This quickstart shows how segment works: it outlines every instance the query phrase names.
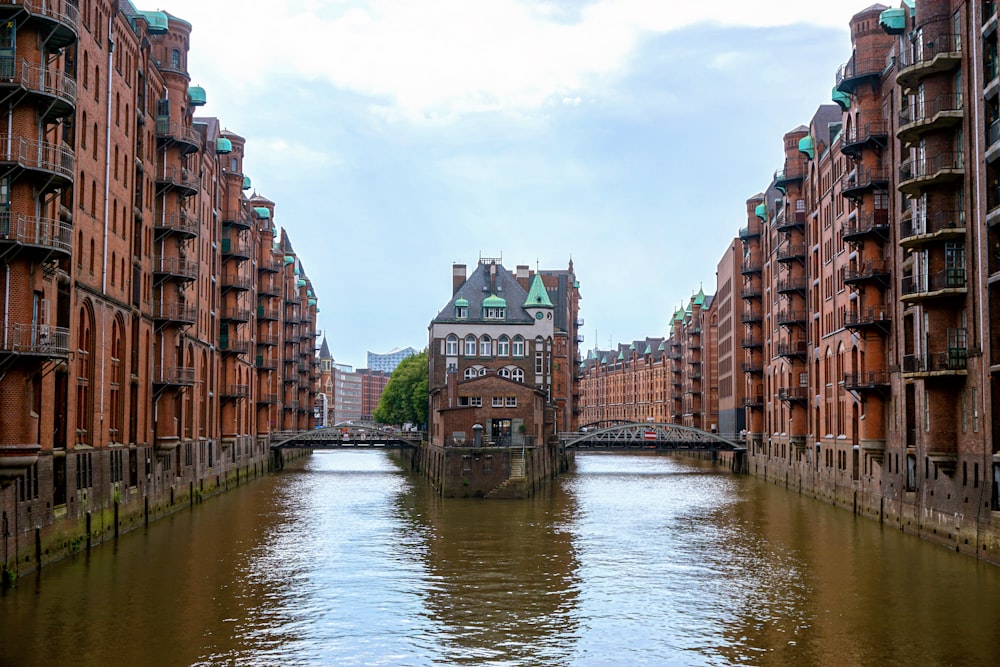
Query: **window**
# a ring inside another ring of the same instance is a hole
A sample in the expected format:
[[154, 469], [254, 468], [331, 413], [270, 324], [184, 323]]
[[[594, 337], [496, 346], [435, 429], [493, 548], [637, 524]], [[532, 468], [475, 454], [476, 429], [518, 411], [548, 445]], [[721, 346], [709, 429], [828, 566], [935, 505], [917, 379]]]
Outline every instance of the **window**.
[[497, 352], [497, 356], [501, 357], [505, 357], [509, 356], [510, 352], [510, 346], [508, 337], [504, 335], [498, 339]]
[[508, 368], [502, 368], [498, 370], [498, 375], [501, 377], [508, 378], [508, 380], [511, 376], [511, 370]]
[[492, 399], [492, 408], [502, 408], [504, 405], [504, 397], [498, 396], [494, 396]]
[[468, 306], [462, 305], [456, 305], [455, 310], [455, 315], [456, 319], [468, 319]]
[[514, 357], [525, 357], [525, 350], [524, 339], [520, 336], [515, 336], [513, 340], [513, 344], [512, 353]]
[[517, 407], [517, 396], [506, 396], [505, 399], [505, 407], [512, 408]]
[[480, 341], [480, 357], [487, 357], [491, 356], [492, 352], [492, 348], [491, 339], [489, 336], [484, 336]]
[[470, 335], [465, 338], [465, 347], [464, 352], [465, 356], [470, 357], [474, 357], [476, 354], [476, 337]]
[[181, 67], [181, 55], [179, 50], [173, 49], [171, 52], [171, 67], [178, 69]]
[[539, 375], [543, 374], [544, 370], [544, 353], [540, 351], [535, 353], [535, 374]]
[[449, 335], [446, 340], [446, 346], [445, 352], [447, 356], [457, 356], [458, 352], [458, 341], [457, 336], [453, 335]]
[[464, 379], [472, 379], [478, 376], [478, 371], [476, 367], [468, 367], [464, 372]]
[[524, 374], [523, 370], [519, 368], [514, 368], [511, 372], [510, 378], [515, 381], [519, 383], [524, 383]]
[[459, 396], [459, 406], [474, 407], [482, 407], [482, 398], [478, 396]]
[[483, 309], [483, 318], [488, 319], [501, 320], [505, 319], [505, 307], [487, 307]]

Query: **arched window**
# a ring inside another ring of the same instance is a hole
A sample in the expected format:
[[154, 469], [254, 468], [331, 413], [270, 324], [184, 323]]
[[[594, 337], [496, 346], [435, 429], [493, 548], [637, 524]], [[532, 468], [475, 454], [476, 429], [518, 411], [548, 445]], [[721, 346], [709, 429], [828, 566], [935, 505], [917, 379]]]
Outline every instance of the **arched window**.
[[472, 357], [476, 356], [476, 338], [470, 334], [465, 339], [464, 354], [468, 357]]
[[480, 340], [480, 357], [488, 357], [492, 355], [492, 344], [490, 336], [483, 336]]
[[180, 69], [181, 65], [181, 55], [179, 50], [173, 49], [171, 52], [171, 66], [176, 69]]
[[510, 352], [509, 338], [505, 334], [498, 339], [497, 350], [497, 356], [501, 357], [505, 357], [509, 356]]
[[472, 366], [465, 369], [464, 374], [464, 379], [472, 379], [478, 376], [478, 371], [477, 367]]
[[525, 353], [524, 339], [519, 335], [514, 337], [513, 342], [512, 353], [514, 357], [524, 357]]
[[508, 380], [511, 376], [511, 371], [509, 368], [505, 367], [498, 370], [498, 375], [501, 377], [508, 378]]
[[522, 369], [518, 368], [514, 368], [511, 372], [510, 379], [511, 379], [519, 383], [524, 383], [524, 373]]
[[446, 338], [445, 352], [447, 356], [458, 356], [458, 339], [456, 335], [452, 334]]

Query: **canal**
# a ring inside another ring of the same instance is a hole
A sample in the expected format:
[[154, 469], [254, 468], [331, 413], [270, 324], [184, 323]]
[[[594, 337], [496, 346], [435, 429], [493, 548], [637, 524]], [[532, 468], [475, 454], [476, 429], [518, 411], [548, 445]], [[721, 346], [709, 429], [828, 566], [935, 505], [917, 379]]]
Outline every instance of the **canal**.
[[324, 452], [305, 459], [300, 466], [235, 490], [17, 582], [17, 587], [0, 597], [0, 665], [836, 665], [995, 665], [1000, 663], [1000, 570], [766, 483], [704, 464], [662, 455], [579, 455], [575, 469], [530, 501], [440, 500], [419, 476], [402, 472], [380, 452]]

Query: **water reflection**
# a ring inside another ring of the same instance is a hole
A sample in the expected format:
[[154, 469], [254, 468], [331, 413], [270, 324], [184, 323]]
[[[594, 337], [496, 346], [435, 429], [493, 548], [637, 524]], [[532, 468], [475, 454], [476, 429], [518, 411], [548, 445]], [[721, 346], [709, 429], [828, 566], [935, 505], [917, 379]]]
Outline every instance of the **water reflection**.
[[1000, 640], [1000, 570], [767, 484], [708, 466], [659, 455], [579, 455], [576, 469], [530, 501], [441, 500], [420, 477], [402, 472], [380, 452], [316, 454], [301, 469], [257, 482], [166, 519], [78, 559], [45, 569], [0, 599], [0, 665], [105, 664], [180, 665], [569, 665], [620, 664], [742, 665], [994, 664]]

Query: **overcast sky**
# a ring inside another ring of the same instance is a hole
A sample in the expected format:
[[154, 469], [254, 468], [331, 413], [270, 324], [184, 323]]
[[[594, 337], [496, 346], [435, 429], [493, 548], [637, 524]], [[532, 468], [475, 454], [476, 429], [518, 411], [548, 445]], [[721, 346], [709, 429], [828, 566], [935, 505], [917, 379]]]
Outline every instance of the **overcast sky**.
[[275, 222], [286, 228], [320, 299], [319, 324], [337, 361], [364, 368], [367, 351], [385, 352], [395, 347], [426, 347], [428, 322], [451, 297], [451, 264], [475, 265], [479, 257], [502, 257], [508, 269], [520, 264], [560, 269], [572, 258], [581, 286], [586, 349], [666, 333], [669, 314], [701, 286], [714, 291], [716, 264], [745, 219], [745, 199], [764, 189], [783, 160], [782, 133], [809, 121], [817, 106], [829, 102], [836, 70], [851, 55], [847, 21], [868, 3], [743, 0], [685, 3], [662, 0], [373, 0], [366, 2], [331, 0], [164, 0], [160, 7], [137, 4], [139, 9], [163, 9], [193, 24], [189, 67], [193, 84], [205, 86], [209, 103], [200, 110], [247, 139], [245, 169], [258, 193], [276, 202]]

